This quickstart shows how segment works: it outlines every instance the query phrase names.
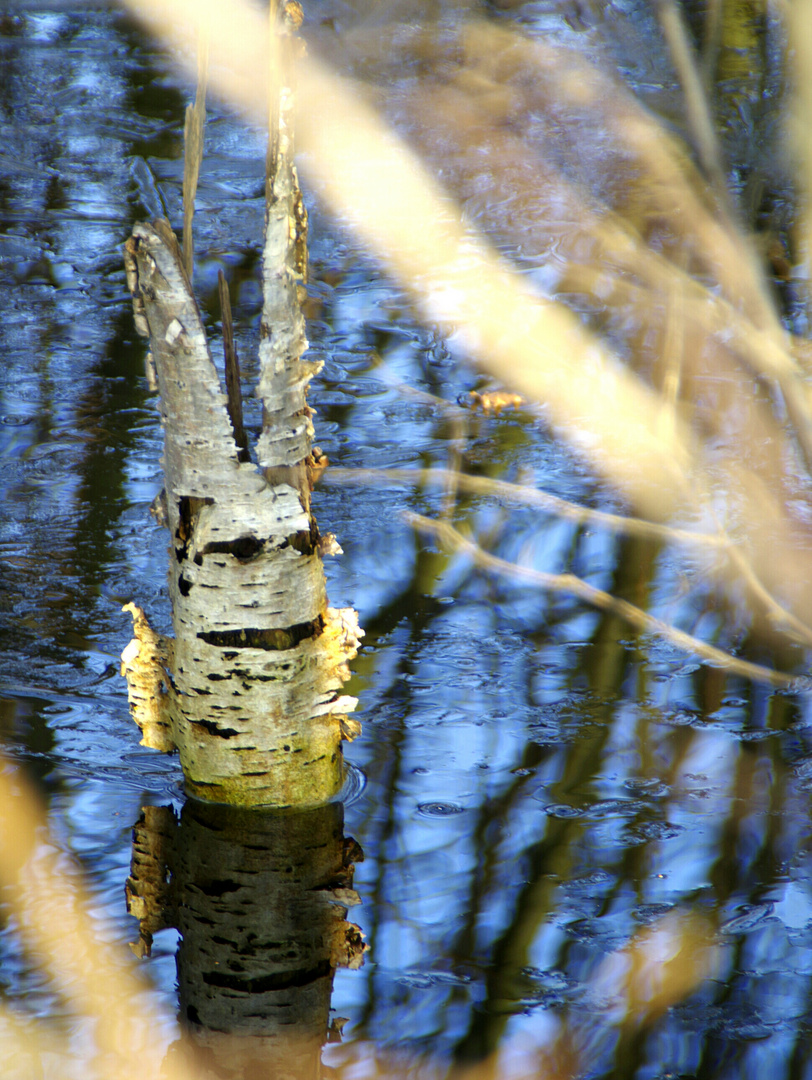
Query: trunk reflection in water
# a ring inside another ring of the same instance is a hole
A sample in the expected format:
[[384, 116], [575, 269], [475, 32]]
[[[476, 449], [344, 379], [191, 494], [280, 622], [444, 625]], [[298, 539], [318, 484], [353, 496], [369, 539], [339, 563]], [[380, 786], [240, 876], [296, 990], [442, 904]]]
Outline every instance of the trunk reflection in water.
[[352, 887], [353, 861], [363, 857], [356, 843], [343, 835], [343, 807], [339, 802], [308, 811], [252, 811], [187, 801], [178, 820], [171, 807], [146, 807], [134, 831], [132, 874], [127, 883], [128, 909], [139, 918], [142, 933], [137, 952], [149, 956], [153, 932], [173, 925], [182, 935], [177, 958], [181, 1021], [196, 1052], [191, 1061], [219, 1077], [242, 1077], [272, 1066], [287, 1075], [304, 1078], [318, 1075], [321, 1050], [328, 1037], [330, 1001], [335, 968], [360, 966], [364, 950], [360, 930], [345, 920], [348, 905], [360, 903]]

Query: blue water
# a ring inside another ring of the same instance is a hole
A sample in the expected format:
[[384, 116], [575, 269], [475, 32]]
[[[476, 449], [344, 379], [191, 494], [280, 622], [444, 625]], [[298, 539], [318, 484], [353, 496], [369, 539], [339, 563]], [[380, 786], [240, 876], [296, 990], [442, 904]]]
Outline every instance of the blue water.
[[[347, 690], [360, 698], [364, 734], [346, 750], [354, 775], [343, 827], [364, 849], [353, 882], [363, 902], [351, 911], [371, 946], [363, 969], [336, 974], [331, 1008], [350, 1022], [324, 1059], [340, 1067], [376, 1047], [405, 1061], [476, 1057], [500, 1046], [504, 1076], [538, 1071], [538, 1055], [565, 1029], [578, 1047], [579, 1076], [807, 1076], [812, 962], [812, 892], [809, 857], [809, 712], [808, 701], [731, 678], [576, 602], [484, 575], [466, 558], [418, 537], [401, 517], [405, 509], [437, 518], [448, 508], [443, 489], [380, 483], [324, 484], [313, 495], [320, 527], [336, 533], [345, 555], [326, 564], [330, 602], [355, 606], [367, 635]], [[184, 805], [178, 761], [141, 748], [117, 665], [132, 628], [120, 605], [134, 599], [165, 632], [171, 627], [165, 580], [167, 536], [148, 513], [161, 479], [162, 435], [124, 280], [120, 250], [135, 220], [163, 213], [180, 222], [183, 110], [192, 92], [161, 49], [114, 7], [32, 3], [0, 12], [0, 439], [3, 512], [0, 522], [0, 745], [44, 800], [56, 847], [81, 862], [98, 918], [122, 951], [138, 934], [122, 894], [131, 859], [131, 832], [143, 806]], [[490, 417], [467, 408], [467, 393], [491, 384], [413, 315], [409, 302], [325, 208], [311, 203], [311, 354], [326, 364], [311, 388], [318, 442], [335, 465], [351, 467], [462, 467], [473, 474], [529, 483], [589, 505], [616, 508], [614, 498], [546, 428], [531, 405]], [[734, 631], [707, 589], [686, 592], [683, 557], [650, 542], [627, 540], [482, 496], [457, 495], [452, 520], [497, 555], [540, 570], [571, 571], [725, 647]], [[216, 270], [229, 276], [245, 383], [251, 385], [260, 301], [256, 275], [262, 224], [263, 137], [222, 104], [211, 103], [197, 209], [195, 283], [216, 353], [219, 346]], [[632, 1039], [616, 1014], [617, 958], [644, 926], [660, 926], [670, 913], [700, 913], [713, 928], [709, 974]], [[65, 1008], [53, 982], [21, 948], [12, 918], [0, 935], [0, 989], [35, 1016], [58, 1018]], [[176, 930], [164, 930], [141, 965], [164, 1017], [166, 1045], [176, 1036]], [[520, 14], [531, 27], [575, 33], [553, 6], [530, 4]], [[651, 94], [664, 101], [671, 89], [646, 69]], [[247, 425], [260, 422], [249, 402]]]

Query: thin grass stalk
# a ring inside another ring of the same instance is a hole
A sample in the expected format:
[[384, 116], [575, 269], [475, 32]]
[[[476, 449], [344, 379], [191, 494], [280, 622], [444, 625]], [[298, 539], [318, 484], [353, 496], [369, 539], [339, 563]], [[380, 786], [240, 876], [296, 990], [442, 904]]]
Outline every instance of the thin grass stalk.
[[794, 112], [792, 126], [799, 181], [802, 193], [802, 204], [800, 212], [801, 232], [800, 252], [805, 272], [804, 278], [807, 283], [808, 302], [812, 302], [810, 287], [812, 280], [812, 0], [793, 0], [792, 4], [788, 5], [789, 27], [793, 61], [794, 91]]
[[683, 90], [689, 127], [701, 164], [721, 205], [729, 207], [729, 195], [725, 178], [721, 150], [713, 121], [706, 91], [703, 86], [701, 74], [682, 14], [674, 0], [656, 0], [657, 15]]

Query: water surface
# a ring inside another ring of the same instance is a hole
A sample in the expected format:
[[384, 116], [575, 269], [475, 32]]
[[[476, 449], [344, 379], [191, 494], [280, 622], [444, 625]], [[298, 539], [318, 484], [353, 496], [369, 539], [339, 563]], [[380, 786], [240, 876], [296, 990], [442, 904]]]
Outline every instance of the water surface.
[[[482, 574], [469, 560], [415, 536], [402, 511], [439, 516], [449, 511], [449, 493], [413, 484], [324, 484], [313, 495], [319, 524], [337, 535], [345, 554], [327, 565], [330, 603], [356, 606], [367, 637], [348, 691], [360, 697], [364, 732], [347, 750], [355, 778], [343, 825], [364, 849], [354, 879], [363, 904], [352, 912], [371, 946], [363, 969], [337, 973], [331, 1008], [349, 1022], [324, 1059], [337, 1066], [379, 1049], [381, 1061], [474, 1061], [499, 1049], [503, 1075], [538, 1071], [558, 1036], [569, 1032], [578, 1076], [806, 1076], [812, 982], [812, 901], [809, 854], [809, 713], [807, 701], [724, 674], [579, 603]], [[183, 110], [192, 92], [161, 49], [114, 7], [38, 3], [7, 7], [0, 19], [0, 291], [2, 492], [0, 625], [2, 750], [40, 791], [59, 848], [82, 863], [97, 915], [123, 950], [138, 934], [123, 901], [134, 826], [144, 806], [184, 805], [178, 762], [140, 747], [117, 666], [132, 627], [120, 604], [135, 599], [161, 630], [171, 627], [165, 583], [167, 537], [148, 512], [160, 487], [162, 435], [124, 280], [120, 250], [135, 220], [162, 214], [181, 220]], [[442, 467], [537, 485], [561, 497], [612, 510], [618, 503], [547, 428], [534, 404], [488, 416], [470, 407], [469, 392], [491, 384], [431, 327], [418, 324], [405, 297], [323, 207], [311, 204], [310, 353], [325, 362], [311, 389], [319, 443], [334, 464], [349, 467]], [[570, 571], [726, 648], [745, 638], [705, 587], [685, 588], [691, 568], [677, 552], [649, 541], [625, 539], [488, 497], [456, 494], [452, 519], [502, 558], [547, 571]], [[216, 270], [229, 277], [246, 387], [251, 384], [261, 299], [256, 276], [262, 217], [264, 138], [221, 103], [212, 102], [197, 206], [195, 283], [216, 353], [219, 346]], [[666, 1010], [638, 1027], [621, 1024], [622, 951], [647, 925], [670, 932], [687, 913], [706, 919], [709, 972]], [[0, 936], [2, 994], [30, 1014], [57, 1019], [65, 1008], [54, 984], [21, 948], [12, 918]], [[141, 967], [164, 1014], [166, 1046], [177, 1036], [176, 932], [165, 930]], [[573, 37], [589, 31], [567, 7], [527, 3], [515, 15], [529, 32]], [[676, 88], [658, 45], [628, 76], [668, 115]], [[624, 4], [624, 18], [649, 18], [636, 4]]]

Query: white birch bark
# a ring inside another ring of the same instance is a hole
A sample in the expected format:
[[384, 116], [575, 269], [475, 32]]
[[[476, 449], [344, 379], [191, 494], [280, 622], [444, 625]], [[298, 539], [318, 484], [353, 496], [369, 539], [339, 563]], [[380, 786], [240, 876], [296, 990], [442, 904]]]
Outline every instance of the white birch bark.
[[336, 795], [343, 781], [341, 739], [354, 737], [361, 726], [346, 717], [357, 701], [340, 693], [361, 634], [354, 611], [328, 609], [317, 527], [310, 511], [309, 463], [313, 430], [306, 388], [320, 365], [301, 358], [307, 346], [300, 298], [306, 267], [306, 218], [293, 162], [290, 130], [291, 92], [283, 86], [269, 154], [258, 396], [263, 401], [263, 428], [256, 450], [259, 465], [240, 461], [227, 408], [177, 242], [166, 221], [136, 225], [124, 255], [139, 330], [148, 332], [158, 377], [164, 432], [167, 517], [171, 535], [169, 584], [176, 640], [160, 640], [134, 606], [135, 636], [123, 657], [133, 713], [148, 745], [179, 750], [188, 792], [203, 798], [240, 805], [316, 805]]

